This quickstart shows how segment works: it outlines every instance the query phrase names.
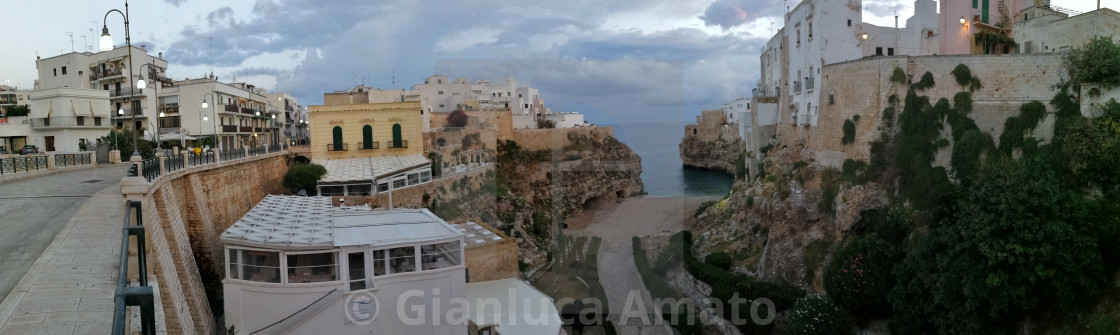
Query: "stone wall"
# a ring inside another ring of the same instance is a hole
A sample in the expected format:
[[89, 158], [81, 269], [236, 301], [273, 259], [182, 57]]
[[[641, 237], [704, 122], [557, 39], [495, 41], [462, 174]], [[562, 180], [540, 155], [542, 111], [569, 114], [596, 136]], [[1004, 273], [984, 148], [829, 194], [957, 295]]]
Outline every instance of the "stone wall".
[[[1061, 55], [1049, 54], [1016, 54], [1012, 55], [974, 55], [899, 57], [878, 57], [828, 65], [822, 70], [821, 96], [819, 106], [817, 127], [791, 126], [789, 110], [783, 110], [777, 131], [782, 141], [788, 144], [803, 143], [813, 154], [813, 158], [823, 165], [839, 167], [845, 159], [869, 160], [869, 143], [880, 137], [882, 112], [888, 105], [889, 96], [896, 95], [904, 100], [907, 90], [905, 86], [890, 82], [889, 78], [897, 65], [916, 81], [927, 71], [933, 75], [936, 86], [918, 93], [929, 97], [932, 104], [945, 97], [951, 102], [955, 94], [968, 89], [957, 84], [950, 71], [959, 64], [966, 64], [982, 84], [982, 88], [972, 93], [973, 111], [970, 115], [980, 129], [989, 133], [997, 143], [1006, 119], [1018, 114], [1021, 104], [1036, 100], [1046, 103], [1049, 114], [1032, 135], [1046, 141], [1052, 136], [1053, 110], [1048, 101], [1057, 93], [1056, 86], [1062, 79]], [[860, 114], [860, 120], [856, 123], [856, 138], [853, 144], [845, 145], [841, 144], [843, 122]], [[934, 164], [948, 167], [949, 150], [941, 150]], [[830, 95], [835, 103], [829, 103]]]
[[[468, 117], [468, 125], [464, 128], [483, 129], [489, 129], [498, 131], [498, 137], [504, 139], [512, 138], [513, 122], [512, 112], [509, 110], [487, 110], [485, 111], [475, 110], [465, 111]], [[431, 129], [441, 129], [447, 125], [447, 119], [451, 112], [433, 112], [430, 116]]]
[[[513, 140], [517, 142], [519, 146], [527, 150], [558, 149], [571, 145], [571, 136], [568, 134], [577, 134], [583, 136], [592, 136], [592, 134], [607, 135], [614, 138], [614, 128], [609, 126], [595, 126], [597, 127], [575, 128], [549, 129], [522, 129], [514, 130]], [[559, 147], [553, 146], [559, 143]]]
[[287, 193], [280, 184], [287, 167], [284, 154], [271, 154], [189, 168], [166, 174], [150, 183], [139, 177], [126, 178], [122, 183], [122, 192], [127, 200], [138, 200], [143, 202], [150, 271], [156, 275], [160, 289], [160, 297], [169, 334], [212, 334], [219, 328], [207, 296], [220, 297], [221, 280], [225, 273], [224, 250], [217, 237], [267, 194]]

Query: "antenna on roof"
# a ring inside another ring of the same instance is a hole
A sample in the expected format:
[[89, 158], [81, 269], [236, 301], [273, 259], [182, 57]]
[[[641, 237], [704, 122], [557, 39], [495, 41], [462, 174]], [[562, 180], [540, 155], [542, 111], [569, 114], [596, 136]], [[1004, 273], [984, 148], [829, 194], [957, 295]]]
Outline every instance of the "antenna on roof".
[[72, 51], [70, 52], [74, 52], [74, 39], [73, 32], [68, 32], [66, 33], [70, 40]]

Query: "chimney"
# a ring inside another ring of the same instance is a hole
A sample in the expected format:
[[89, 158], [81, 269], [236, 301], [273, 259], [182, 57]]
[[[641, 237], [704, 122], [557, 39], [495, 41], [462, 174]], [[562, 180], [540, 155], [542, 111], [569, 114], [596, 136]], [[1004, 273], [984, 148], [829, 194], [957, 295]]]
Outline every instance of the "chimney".
[[158, 54], [158, 58], [162, 59], [162, 52], [159, 52]]

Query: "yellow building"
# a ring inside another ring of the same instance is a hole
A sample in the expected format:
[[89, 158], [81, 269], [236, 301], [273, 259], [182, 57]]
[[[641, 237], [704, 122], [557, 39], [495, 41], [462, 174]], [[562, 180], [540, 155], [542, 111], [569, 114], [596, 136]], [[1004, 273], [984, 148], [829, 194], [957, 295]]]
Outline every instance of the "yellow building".
[[373, 103], [338, 105], [319, 105], [310, 107], [309, 122], [312, 155], [317, 159], [332, 159], [423, 154], [421, 114], [420, 101], [411, 102]]
[[432, 180], [430, 161], [424, 155], [422, 133], [423, 127], [420, 101], [405, 101], [404, 102], [378, 103], [330, 104], [310, 107], [309, 118], [311, 153], [314, 162], [324, 166], [328, 173], [318, 181], [318, 194], [327, 196], [342, 195], [369, 195], [426, 183]]

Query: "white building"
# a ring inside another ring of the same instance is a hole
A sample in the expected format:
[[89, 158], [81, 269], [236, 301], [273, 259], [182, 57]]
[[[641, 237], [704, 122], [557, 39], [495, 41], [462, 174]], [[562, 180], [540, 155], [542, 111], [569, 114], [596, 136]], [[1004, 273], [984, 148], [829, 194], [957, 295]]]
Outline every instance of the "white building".
[[817, 118], [816, 109], [820, 94], [817, 83], [821, 68], [826, 64], [862, 58], [858, 29], [862, 16], [860, 0], [838, 1], [805, 0], [785, 15], [786, 23], [782, 32], [787, 34], [788, 74], [782, 85], [791, 97], [788, 107], [791, 118], [790, 123], [799, 126], [815, 126]]
[[896, 14], [894, 27], [877, 26], [867, 23], [860, 23], [860, 37], [863, 56], [890, 56], [899, 55], [914, 56], [939, 54], [941, 49], [941, 41], [940, 28], [937, 4], [934, 0], [915, 0], [914, 5], [914, 15], [907, 19], [904, 27], [899, 27], [899, 18]]
[[264, 95], [264, 90], [244, 83], [227, 84], [220, 82], [214, 77], [174, 81], [172, 86], [164, 88], [159, 92], [160, 117], [160, 134], [180, 133], [197, 138], [219, 136], [220, 148], [225, 149], [275, 144], [286, 141], [280, 133], [284, 120], [279, 111], [284, 102]]
[[315, 159], [314, 163], [324, 166], [327, 172], [317, 183], [317, 194], [323, 196], [348, 196], [371, 195], [414, 186], [432, 181], [431, 162], [421, 154], [400, 156], [377, 156], [354, 158], [330, 159]]
[[29, 91], [24, 90], [22, 91], [18, 90], [14, 87], [4, 85], [0, 85], [0, 146], [3, 146], [9, 154], [18, 150], [28, 143], [27, 140], [31, 133], [27, 116], [11, 116], [7, 115], [7, 109], [19, 105], [29, 105], [30, 101], [28, 98]]
[[504, 84], [492, 84], [486, 80], [477, 80], [473, 83], [464, 78], [452, 80], [443, 75], [434, 75], [425, 79], [423, 84], [414, 85], [411, 89], [423, 95], [432, 112], [447, 113], [459, 108], [470, 109], [477, 103], [478, 108], [485, 110], [510, 109], [513, 119], [513, 128], [518, 129], [526, 129], [537, 128], [537, 119], [546, 119], [557, 121], [557, 128], [566, 128], [584, 126], [583, 115], [576, 113], [552, 113], [541, 97], [538, 89], [526, 86], [518, 87], [516, 78], [506, 78]]
[[724, 113], [725, 118], [727, 123], [742, 124], [743, 116], [751, 110], [751, 100], [744, 98], [738, 98], [727, 103], [722, 104], [721, 109]]
[[[456, 228], [424, 209], [371, 210], [367, 207], [332, 207], [330, 197], [268, 196], [222, 234], [221, 239], [226, 248], [226, 277], [223, 281], [226, 328], [235, 327], [241, 334], [468, 334], [468, 324], [473, 323], [492, 334], [560, 334], [560, 321], [551, 299], [513, 279], [469, 284], [464, 251], [465, 228]], [[505, 303], [517, 298], [516, 306], [530, 305], [520, 310]]]

